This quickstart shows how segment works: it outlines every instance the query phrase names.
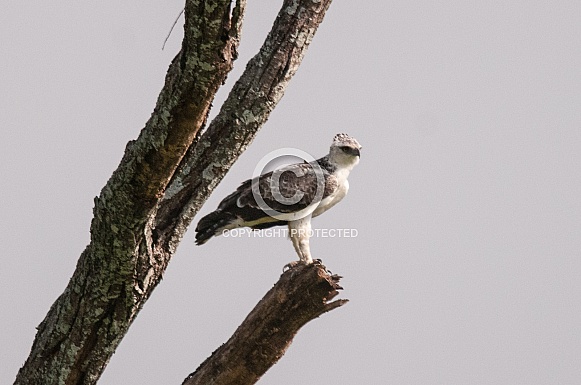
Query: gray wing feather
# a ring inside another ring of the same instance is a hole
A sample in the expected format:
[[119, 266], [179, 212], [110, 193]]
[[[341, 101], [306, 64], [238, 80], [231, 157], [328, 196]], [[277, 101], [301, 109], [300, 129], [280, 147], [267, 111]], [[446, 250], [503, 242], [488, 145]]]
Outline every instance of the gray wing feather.
[[[258, 189], [263, 200], [270, 208], [283, 213], [290, 213], [302, 210], [314, 203], [316, 198], [323, 199], [334, 192], [338, 186], [336, 178], [323, 169], [314, 169], [312, 165], [308, 163], [291, 165], [262, 175], [253, 182], [258, 184]], [[247, 180], [230, 196], [225, 199], [223, 203], [230, 197], [237, 196], [236, 204], [240, 207], [246, 207], [261, 208], [257, 202], [252, 191], [253, 180]], [[289, 200], [297, 195], [301, 198], [295, 203], [289, 204]], [[275, 190], [278, 185], [278, 191]]]

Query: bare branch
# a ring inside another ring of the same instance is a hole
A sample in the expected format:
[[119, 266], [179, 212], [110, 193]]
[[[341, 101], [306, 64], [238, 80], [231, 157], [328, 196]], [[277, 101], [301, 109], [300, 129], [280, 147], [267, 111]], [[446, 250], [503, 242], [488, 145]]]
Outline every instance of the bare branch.
[[214, 96], [232, 67], [235, 60], [244, 1], [238, 1], [235, 11], [231, 12], [231, 0], [214, 1], [210, 7], [205, 1], [187, 0], [185, 8], [186, 20], [182, 49], [170, 65], [164, 86], [159, 96], [154, 112], [137, 140], [128, 145], [121, 163], [95, 201], [94, 216], [91, 227], [91, 242], [79, 259], [76, 270], [63, 294], [57, 299], [40, 325], [28, 359], [17, 375], [16, 384], [95, 384], [112, 354], [147, 297], [143, 294], [142, 283], [137, 280], [140, 262], [148, 258], [139, 258], [148, 252], [142, 246], [142, 241], [148, 239], [148, 223], [171, 177], [200, 129], [205, 123], [207, 114]]
[[[236, 58], [246, 0], [237, 0], [233, 10], [231, 0], [202, 1], [186, 0], [184, 34], [181, 50], [171, 63], [154, 111], [137, 139], [129, 143], [120, 164], [95, 201], [94, 216], [91, 225], [91, 241], [79, 258], [76, 269], [66, 289], [55, 302], [40, 325], [28, 359], [17, 375], [15, 384], [95, 384], [137, 314], [159, 282], [176, 248], [192, 218], [233, 163], [249, 144], [282, 96], [287, 84], [296, 71], [313, 36], [332, 0], [285, 0], [273, 28], [258, 55], [252, 59], [216, 118], [202, 135], [209, 110], [215, 94], [224, 81]], [[327, 305], [329, 310], [342, 303], [334, 302]]]
[[282, 97], [288, 83], [297, 70], [318, 27], [323, 20], [326, 11], [331, 4], [331, 0], [314, 1], [310, 0], [285, 0], [274, 24], [258, 54], [248, 62], [246, 69], [231, 91], [218, 114], [206, 131], [189, 150], [172, 180], [161, 203], [156, 220], [156, 232], [161, 244], [169, 250], [174, 250], [190, 223], [209, 195], [225, 175], [231, 166], [252, 141], [275, 107]]
[[253, 384], [273, 365], [283, 356], [300, 328], [308, 322], [331, 310], [348, 303], [347, 299], [328, 302], [337, 295], [340, 288], [338, 284], [339, 277], [328, 273], [323, 265], [317, 264], [297, 266], [283, 273], [279, 280], [250, 313], [228, 341], [217, 349], [201, 366], [184, 381], [183, 385], [204, 385], [209, 384], [218, 385], [235, 384], [244, 385]]
[[164, 40], [162, 47], [162, 50], [164, 50], [166, 44], [172, 32], [180, 17], [181, 17], [185, 10], [185, 8], [182, 8], [182, 9], [174, 21], [174, 22], [171, 27], [169, 32]]

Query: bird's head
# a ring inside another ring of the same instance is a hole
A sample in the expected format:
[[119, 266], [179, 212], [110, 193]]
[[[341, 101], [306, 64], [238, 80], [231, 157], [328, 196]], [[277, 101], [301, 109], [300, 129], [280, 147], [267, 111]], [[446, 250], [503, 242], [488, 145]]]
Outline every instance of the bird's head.
[[340, 133], [335, 136], [330, 148], [329, 158], [330, 162], [340, 167], [346, 167], [351, 169], [359, 162], [361, 146], [357, 141], [357, 140], [344, 133]]

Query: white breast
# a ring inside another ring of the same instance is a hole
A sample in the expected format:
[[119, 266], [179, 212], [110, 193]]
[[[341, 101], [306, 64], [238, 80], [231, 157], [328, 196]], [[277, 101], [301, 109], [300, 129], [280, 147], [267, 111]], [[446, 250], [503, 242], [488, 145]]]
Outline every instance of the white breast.
[[340, 173], [342, 174], [336, 174], [339, 184], [337, 189], [333, 193], [321, 200], [320, 204], [318, 206], [314, 211], [312, 216], [315, 217], [323, 213], [341, 201], [346, 195], [349, 189], [349, 184], [347, 179], [348, 173], [346, 174]]

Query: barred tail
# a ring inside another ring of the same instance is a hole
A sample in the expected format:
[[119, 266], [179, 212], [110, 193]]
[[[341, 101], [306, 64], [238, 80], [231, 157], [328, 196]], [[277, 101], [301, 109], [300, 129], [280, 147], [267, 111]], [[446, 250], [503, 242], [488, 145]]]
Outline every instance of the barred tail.
[[229, 224], [236, 219], [236, 216], [231, 213], [225, 212], [220, 210], [216, 210], [201, 219], [196, 227], [196, 245], [202, 245], [215, 235], [219, 235]]

